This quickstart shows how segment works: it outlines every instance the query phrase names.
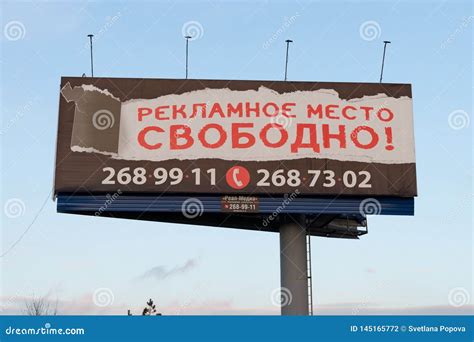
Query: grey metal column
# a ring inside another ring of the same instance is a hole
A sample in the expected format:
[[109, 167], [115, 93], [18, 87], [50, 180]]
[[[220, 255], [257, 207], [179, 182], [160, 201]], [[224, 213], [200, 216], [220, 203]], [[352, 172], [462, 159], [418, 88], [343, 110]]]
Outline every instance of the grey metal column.
[[308, 315], [308, 284], [307, 261], [306, 228], [304, 215], [293, 215], [285, 217], [283, 222], [280, 227], [280, 256], [281, 288], [282, 298], [281, 305], [281, 315]]

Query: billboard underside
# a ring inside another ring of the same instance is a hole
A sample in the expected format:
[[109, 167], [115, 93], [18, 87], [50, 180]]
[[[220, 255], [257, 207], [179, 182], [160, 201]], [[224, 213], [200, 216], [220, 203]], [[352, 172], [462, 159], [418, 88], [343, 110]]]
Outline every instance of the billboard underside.
[[288, 199], [283, 197], [258, 197], [258, 210], [251, 212], [244, 210], [237, 212], [226, 212], [223, 208], [222, 198], [217, 196], [200, 196], [193, 198], [194, 210], [189, 202], [190, 198], [182, 196], [163, 196], [157, 197], [149, 195], [133, 196], [122, 195], [114, 199], [108, 195], [64, 194], [58, 194], [58, 212], [106, 217], [145, 220], [152, 221], [249, 229], [249, 230], [278, 232], [280, 219], [286, 215], [292, 215], [305, 214], [308, 219], [308, 228], [311, 235], [320, 236], [353, 238], [365, 234], [367, 230], [357, 228], [366, 226], [366, 215], [414, 215], [414, 198], [380, 197], [376, 198], [348, 197], [341, 198], [331, 197], [324, 197], [316, 198], [312, 197]]

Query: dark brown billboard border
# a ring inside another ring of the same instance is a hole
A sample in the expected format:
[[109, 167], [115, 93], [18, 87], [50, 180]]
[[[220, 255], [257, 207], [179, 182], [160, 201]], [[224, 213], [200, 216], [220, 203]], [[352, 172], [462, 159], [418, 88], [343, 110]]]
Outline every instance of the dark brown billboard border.
[[[82, 123], [74, 117], [75, 104], [67, 101], [61, 95], [56, 168], [55, 192], [87, 191], [91, 192], [114, 191], [119, 187], [123, 190], [132, 192], [209, 193], [236, 194], [257, 193], [277, 194], [293, 192], [296, 188], [304, 195], [326, 195], [343, 193], [347, 195], [390, 195], [406, 197], [416, 196], [416, 168], [414, 163], [389, 164], [331, 160], [327, 159], [294, 159], [286, 161], [228, 161], [217, 159], [146, 161], [119, 160], [95, 153], [73, 152], [70, 147], [89, 140], [93, 143], [114, 140], [103, 138], [118, 133], [113, 131], [89, 133], [87, 129], [88, 123]], [[89, 83], [108, 91], [123, 101], [137, 98], [150, 99], [169, 94], [180, 94], [196, 90], [209, 88], [218, 89], [225, 87], [231, 90], [257, 90], [261, 85], [281, 93], [307, 90], [332, 89], [338, 92], [340, 97], [350, 99], [383, 93], [395, 98], [406, 96], [411, 98], [411, 86], [406, 84], [357, 83], [244, 81], [198, 80], [109, 79], [63, 78], [61, 88], [69, 82], [72, 87]], [[109, 182], [122, 170], [128, 168], [132, 179], [134, 170], [144, 168], [147, 179], [142, 185], [131, 183], [125, 184], [103, 184], [105, 176], [104, 167], [112, 168], [114, 174]], [[211, 169], [219, 170], [214, 184], [192, 184], [190, 171], [197, 168], [207, 171]], [[155, 169], [166, 170], [168, 179], [173, 168], [178, 178], [180, 169], [184, 178], [178, 184], [150, 184], [156, 181]], [[244, 169], [237, 170], [236, 179], [228, 178], [224, 175], [236, 165], [245, 168], [249, 174], [249, 180], [238, 180]], [[288, 184], [288, 179], [297, 177], [287, 173], [291, 170], [296, 170], [299, 174], [301, 185], [293, 186]], [[312, 186], [309, 185], [319, 169], [322, 178]], [[269, 189], [257, 184], [266, 176], [270, 183]], [[106, 151], [119, 150], [117, 145], [98, 146]], [[285, 184], [272, 184], [272, 177], [281, 181], [285, 177]], [[121, 125], [117, 117], [114, 123], [117, 131]], [[243, 188], [238, 189], [240, 183], [249, 181]], [[370, 184], [368, 183], [366, 171], [370, 173]], [[114, 106], [114, 100], [104, 107]], [[80, 94], [71, 94], [77, 96], [80, 101]]]

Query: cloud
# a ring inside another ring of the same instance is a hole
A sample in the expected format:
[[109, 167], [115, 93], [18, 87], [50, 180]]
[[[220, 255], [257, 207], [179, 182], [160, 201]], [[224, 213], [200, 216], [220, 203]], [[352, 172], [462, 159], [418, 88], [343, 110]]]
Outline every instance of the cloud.
[[158, 280], [163, 280], [175, 276], [184, 274], [190, 271], [196, 267], [197, 263], [195, 259], [190, 259], [183, 265], [177, 265], [171, 268], [168, 268], [162, 265], [157, 266], [150, 269], [141, 275], [138, 279], [147, 279], [152, 278]]

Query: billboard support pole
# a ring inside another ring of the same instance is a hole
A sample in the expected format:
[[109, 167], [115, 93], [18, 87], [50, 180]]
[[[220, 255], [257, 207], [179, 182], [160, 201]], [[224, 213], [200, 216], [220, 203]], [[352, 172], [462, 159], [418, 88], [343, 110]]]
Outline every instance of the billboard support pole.
[[91, 72], [91, 77], [94, 77], [93, 60], [93, 46], [92, 39], [94, 35], [93, 34], [89, 34], [88, 36], [90, 40], [90, 56]]
[[188, 51], [189, 39], [193, 37], [189, 36], [185, 36], [186, 41], [185, 64], [185, 79], [188, 79]]
[[280, 266], [281, 288], [281, 315], [309, 315], [308, 298], [308, 281], [307, 258], [306, 228], [305, 215], [284, 215], [280, 227]]
[[384, 41], [384, 46], [382, 62], [380, 78], [380, 83], [382, 83], [383, 74], [384, 66], [385, 56], [387, 43], [388, 44], [392, 43], [389, 41]]
[[287, 45], [286, 48], [286, 53], [285, 66], [285, 70], [284, 81], [287, 81], [287, 74], [288, 64], [289, 48], [289, 44], [293, 42], [293, 41], [288, 39], [288, 40], [285, 41]]

